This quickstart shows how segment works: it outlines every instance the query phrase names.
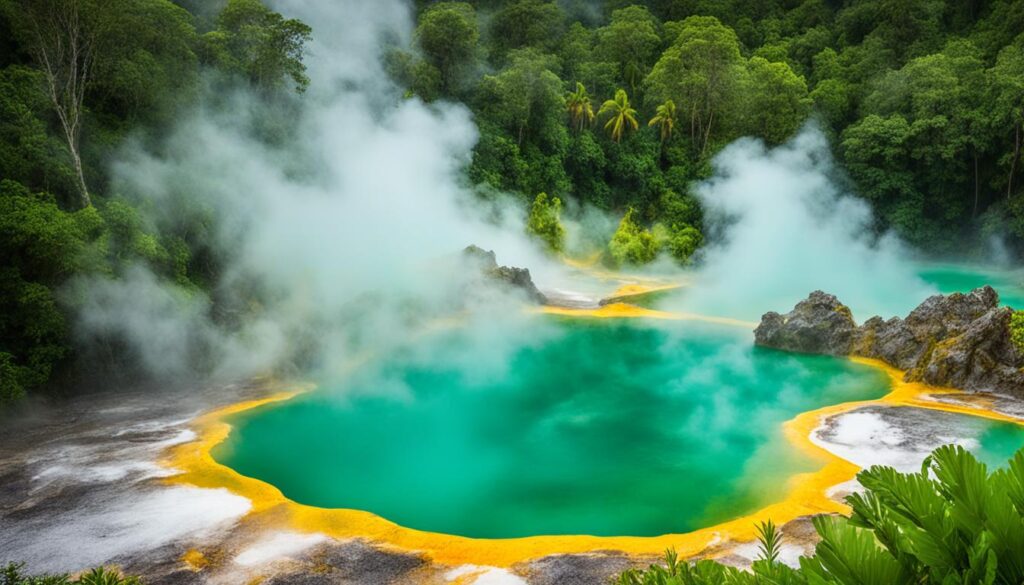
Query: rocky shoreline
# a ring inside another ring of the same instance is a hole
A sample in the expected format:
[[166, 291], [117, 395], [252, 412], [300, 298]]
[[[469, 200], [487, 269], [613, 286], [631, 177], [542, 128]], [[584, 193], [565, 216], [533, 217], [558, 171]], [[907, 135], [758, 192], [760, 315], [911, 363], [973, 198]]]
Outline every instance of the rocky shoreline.
[[756, 345], [783, 350], [817, 354], [858, 356], [878, 359], [906, 372], [904, 380], [976, 392], [990, 392], [1024, 398], [1024, 351], [1011, 340], [1010, 325], [1013, 309], [999, 305], [999, 296], [991, 287], [985, 286], [965, 294], [933, 295], [903, 318], [895, 317], [886, 320], [876, 315], [858, 327], [849, 308], [831, 294], [816, 290], [785, 315], [774, 312], [766, 313], [754, 333]]

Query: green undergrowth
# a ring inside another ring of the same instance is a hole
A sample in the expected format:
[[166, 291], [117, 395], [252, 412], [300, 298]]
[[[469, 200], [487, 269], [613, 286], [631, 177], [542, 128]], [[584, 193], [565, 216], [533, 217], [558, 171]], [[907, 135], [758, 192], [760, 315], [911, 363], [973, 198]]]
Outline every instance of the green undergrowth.
[[707, 559], [693, 563], [680, 560], [672, 550], [667, 552], [663, 563], [644, 570], [629, 570], [618, 576], [617, 585], [889, 585], [1024, 584], [1024, 449], [1018, 451], [1005, 467], [990, 472], [983, 463], [961, 447], [949, 445], [935, 450], [923, 463], [920, 473], [901, 473], [890, 467], [876, 466], [861, 472], [857, 478], [867, 491], [846, 497], [852, 511], [851, 517], [819, 516], [812, 520], [820, 539], [813, 556], [801, 557], [796, 569], [780, 562], [782, 538], [778, 528], [770, 521], [759, 527], [760, 555], [748, 572]]
[[1013, 343], [1022, 351], [1024, 351], [1024, 310], [1018, 310], [1013, 313], [1010, 322], [1010, 336]]
[[126, 576], [115, 570], [101, 567], [97, 567], [73, 579], [68, 575], [28, 575], [24, 573], [22, 564], [12, 562], [0, 568], [0, 585], [140, 585], [144, 584], [138, 577]]

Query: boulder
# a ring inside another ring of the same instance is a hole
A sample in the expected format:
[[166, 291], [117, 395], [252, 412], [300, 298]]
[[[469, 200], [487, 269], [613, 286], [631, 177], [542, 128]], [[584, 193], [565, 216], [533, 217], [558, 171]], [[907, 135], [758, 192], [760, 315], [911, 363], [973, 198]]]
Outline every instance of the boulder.
[[858, 328], [846, 307], [833, 296], [817, 290], [785, 316], [772, 312], [766, 313], [755, 332], [755, 344], [784, 350], [834, 355], [856, 355], [878, 359], [906, 372], [904, 379], [972, 391], [985, 391], [1024, 396], [1024, 353], [1011, 341], [1009, 325], [1014, 310], [999, 306], [999, 295], [989, 285], [965, 294], [935, 295], [924, 301], [904, 319], [873, 317]]
[[793, 311], [785, 315], [771, 312], [764, 315], [760, 324], [755, 330], [755, 340], [758, 345], [805, 353], [821, 353], [833, 355], [845, 355], [850, 353], [857, 327], [852, 317], [851, 311], [834, 296], [820, 291], [813, 291], [807, 299], [797, 304]]

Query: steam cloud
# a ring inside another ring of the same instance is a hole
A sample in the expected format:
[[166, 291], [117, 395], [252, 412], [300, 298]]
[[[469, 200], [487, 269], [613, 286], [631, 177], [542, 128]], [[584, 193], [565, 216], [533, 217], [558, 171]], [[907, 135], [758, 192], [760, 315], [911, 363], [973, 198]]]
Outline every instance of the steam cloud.
[[[155, 226], [175, 226], [182, 209], [205, 209], [211, 218], [209, 244], [226, 268], [207, 296], [161, 279], [139, 264], [117, 279], [95, 278], [74, 283], [79, 304], [76, 330], [83, 344], [113, 336], [121, 338], [151, 373], [168, 378], [194, 372], [221, 378], [248, 376], [284, 366], [331, 371], [342, 367], [347, 356], [368, 345], [395, 346], [432, 317], [451, 313], [451, 303], [466, 284], [450, 258], [470, 242], [495, 250], [501, 263], [530, 267], [540, 282], [558, 280], [562, 271], [523, 236], [523, 209], [500, 202], [482, 203], [465, 182], [465, 171], [478, 135], [469, 111], [462, 105], [404, 99], [380, 66], [384, 41], [410, 43], [412, 26], [411, 7], [401, 0], [319, 2], [312, 0], [281, 0], [275, 8], [315, 27], [308, 57], [309, 92], [294, 104], [293, 130], [281, 144], [255, 139], [253, 129], [267, 124], [265, 105], [243, 90], [228, 97], [212, 95], [152, 151], [133, 144], [114, 165], [115, 191], [145, 200]], [[931, 291], [915, 275], [899, 242], [893, 237], [871, 238], [871, 208], [837, 188], [826, 138], [811, 125], [787, 144], [771, 150], [753, 139], [738, 140], [715, 157], [716, 175], [696, 188], [713, 228], [697, 281], [684, 300], [687, 310], [754, 319], [766, 310], [784, 310], [815, 288], [835, 293], [861, 316], [902, 313]], [[504, 354], [538, 334], [516, 324], [523, 318], [504, 297], [493, 297], [469, 313], [482, 327], [467, 329], [494, 358], [478, 360], [502, 368]], [[569, 225], [575, 239], [587, 239], [577, 231], [608, 222], [589, 213]]]
[[[297, 101], [293, 138], [276, 147], [252, 137], [266, 107], [245, 91], [231, 96], [228, 108], [211, 100], [181, 122], [155, 153], [133, 144], [114, 165], [115, 191], [147, 200], [155, 225], [173, 226], [181, 209], [205, 208], [213, 219], [209, 245], [221, 254], [227, 269], [210, 292], [228, 311], [248, 314], [241, 320], [211, 318], [215, 304], [203, 294], [185, 290], [138, 265], [117, 279], [98, 278], [76, 283], [82, 303], [76, 328], [83, 342], [112, 335], [122, 338], [153, 375], [179, 376], [205, 361], [204, 371], [224, 378], [255, 374], [291, 361], [298, 348], [313, 354], [312, 365], [331, 369], [357, 346], [400, 343], [410, 330], [410, 322], [442, 313], [464, 284], [450, 258], [471, 242], [495, 250], [501, 263], [530, 266], [536, 274], [555, 269], [523, 234], [522, 210], [492, 202], [485, 207], [462, 180], [478, 135], [468, 110], [460, 105], [405, 100], [380, 66], [383, 40], [408, 42], [412, 25], [409, 5], [399, 0], [322, 2], [283, 0], [275, 8], [315, 27], [307, 62], [312, 83], [307, 94]], [[477, 314], [497, 327], [519, 311], [501, 311], [502, 300], [491, 298]], [[257, 290], [262, 306], [253, 312], [242, 293]]]
[[707, 248], [697, 279], [698, 284], [685, 300], [689, 308], [703, 312], [755, 319], [767, 310], [787, 310], [816, 288], [837, 295], [862, 320], [876, 314], [887, 315], [903, 314], [935, 290], [917, 277], [908, 251], [893, 235], [873, 236], [871, 206], [841, 191], [827, 140], [817, 127], [811, 123], [787, 143], [771, 150], [756, 139], [740, 139], [723, 150], [714, 160], [715, 175], [695, 188], [711, 225], [713, 243]]

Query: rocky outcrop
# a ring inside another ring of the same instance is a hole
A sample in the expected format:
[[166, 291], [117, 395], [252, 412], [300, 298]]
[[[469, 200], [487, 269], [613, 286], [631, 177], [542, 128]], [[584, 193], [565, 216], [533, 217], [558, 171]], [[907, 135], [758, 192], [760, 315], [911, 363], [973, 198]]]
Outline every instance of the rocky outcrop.
[[474, 245], [470, 245], [463, 250], [463, 257], [487, 279], [508, 288], [524, 292], [529, 299], [539, 304], [545, 304], [547, 300], [544, 294], [537, 288], [532, 279], [529, 269], [497, 265], [495, 252], [486, 250]]
[[807, 353], [821, 353], [833, 355], [847, 355], [851, 350], [857, 328], [849, 308], [839, 302], [835, 296], [819, 291], [814, 291], [808, 298], [797, 304], [793, 311], [784, 316], [774, 312], [766, 313], [755, 331], [755, 342], [759, 345]]
[[1009, 325], [1014, 310], [999, 306], [999, 295], [989, 285], [965, 294], [937, 295], [930, 297], [903, 319], [874, 317], [857, 327], [848, 308], [832, 296], [817, 290], [785, 316], [772, 312], [765, 314], [755, 332], [755, 344], [791, 351], [837, 355], [855, 355], [879, 359], [905, 371], [907, 380], [974, 391], [985, 391], [1024, 396], [1024, 353], [1011, 341]]

